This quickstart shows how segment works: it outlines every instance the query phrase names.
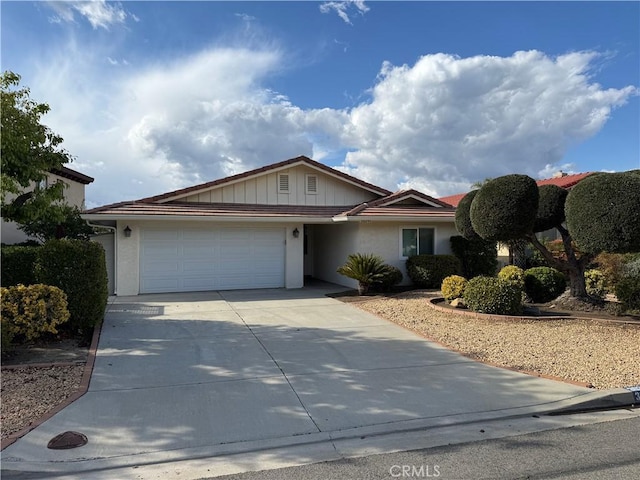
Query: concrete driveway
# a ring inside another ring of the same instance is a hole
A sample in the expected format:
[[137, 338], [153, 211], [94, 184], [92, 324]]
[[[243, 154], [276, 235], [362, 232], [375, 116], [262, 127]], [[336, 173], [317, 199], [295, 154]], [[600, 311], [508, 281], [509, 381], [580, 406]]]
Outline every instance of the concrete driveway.
[[[224, 454], [282, 446], [366, 436], [524, 414], [551, 408], [553, 402], [588, 394], [591, 390], [483, 365], [441, 347], [387, 321], [325, 296], [333, 287], [327, 285], [297, 290], [263, 290], [151, 295], [113, 298], [108, 307], [90, 387], [87, 394], [2, 452], [3, 468], [14, 470], [58, 470], [141, 464], [146, 455], [162, 452], [163, 461]], [[85, 433], [90, 441], [85, 447], [68, 450], [47, 450], [47, 442], [55, 435], [70, 430]]]

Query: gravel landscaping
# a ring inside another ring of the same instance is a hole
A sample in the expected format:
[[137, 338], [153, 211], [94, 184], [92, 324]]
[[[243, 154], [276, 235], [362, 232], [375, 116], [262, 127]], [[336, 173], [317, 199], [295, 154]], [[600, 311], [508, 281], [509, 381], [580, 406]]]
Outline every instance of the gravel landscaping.
[[428, 304], [428, 300], [435, 297], [437, 293], [424, 291], [412, 291], [389, 297], [378, 297], [352, 303], [360, 308], [417, 332], [448, 347], [480, 361], [537, 374], [551, 376], [569, 381], [587, 384], [598, 389], [604, 389], [640, 385], [640, 369], [637, 364], [640, 353], [640, 323], [627, 323], [575, 318], [558, 320], [538, 319], [524, 320], [476, 318], [460, 314], [437, 311]]
[[25, 367], [10, 369], [2, 369], [1, 406], [2, 435], [3, 439], [14, 433], [19, 431], [28, 426], [39, 417], [50, 411], [74, 393], [79, 388], [84, 370], [84, 364], [69, 366]]

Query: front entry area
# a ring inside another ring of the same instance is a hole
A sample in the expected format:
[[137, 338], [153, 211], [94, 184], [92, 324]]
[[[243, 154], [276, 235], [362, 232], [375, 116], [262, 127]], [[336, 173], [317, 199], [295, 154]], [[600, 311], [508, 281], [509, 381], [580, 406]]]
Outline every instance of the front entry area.
[[156, 293], [265, 288], [279, 288], [285, 286], [285, 227], [272, 227], [204, 226], [166, 229], [159, 227], [142, 229], [140, 233], [140, 293]]

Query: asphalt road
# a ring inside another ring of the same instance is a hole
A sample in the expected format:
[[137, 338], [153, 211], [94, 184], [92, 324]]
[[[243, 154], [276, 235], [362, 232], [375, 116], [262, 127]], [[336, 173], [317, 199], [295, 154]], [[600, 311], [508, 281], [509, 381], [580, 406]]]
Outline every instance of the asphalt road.
[[327, 479], [333, 480], [413, 478], [434, 478], [452, 480], [477, 479], [622, 479], [627, 480], [640, 478], [640, 417], [541, 432], [512, 437], [405, 452], [378, 455], [265, 471], [210, 478], [236, 480], [306, 480]]

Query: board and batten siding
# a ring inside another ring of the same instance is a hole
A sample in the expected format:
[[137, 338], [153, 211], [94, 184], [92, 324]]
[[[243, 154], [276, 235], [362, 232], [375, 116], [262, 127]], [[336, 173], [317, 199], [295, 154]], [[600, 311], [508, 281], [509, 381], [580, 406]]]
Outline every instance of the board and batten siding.
[[[375, 194], [366, 190], [310, 168], [299, 166], [240, 181], [236, 183], [215, 187], [209, 190], [188, 196], [180, 200], [185, 202], [208, 203], [228, 203], [274, 205], [301, 205], [334, 206], [355, 205], [378, 198]], [[278, 176], [282, 174], [289, 174], [289, 193], [278, 193]], [[307, 175], [315, 175], [317, 179], [317, 193], [306, 193], [306, 179]]]

